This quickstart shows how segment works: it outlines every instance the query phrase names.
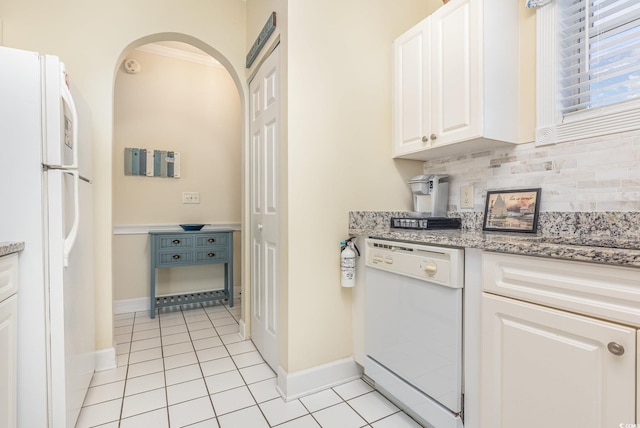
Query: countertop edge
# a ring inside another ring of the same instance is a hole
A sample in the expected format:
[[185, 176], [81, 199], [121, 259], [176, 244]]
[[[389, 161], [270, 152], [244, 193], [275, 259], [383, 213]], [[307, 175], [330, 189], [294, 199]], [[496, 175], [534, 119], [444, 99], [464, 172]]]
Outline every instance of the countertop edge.
[[0, 242], [0, 257], [8, 255], [19, 252], [23, 250], [25, 245], [24, 242]]
[[536, 242], [540, 239], [508, 235], [489, 234], [462, 230], [454, 231], [430, 231], [426, 232], [416, 231], [390, 230], [375, 229], [371, 230], [357, 229], [350, 229], [349, 234], [357, 236], [365, 236], [380, 239], [463, 248], [472, 248], [502, 253], [596, 263], [627, 267], [640, 268], [640, 249], [603, 247], [578, 244], [574, 244], [568, 239], [562, 243]]

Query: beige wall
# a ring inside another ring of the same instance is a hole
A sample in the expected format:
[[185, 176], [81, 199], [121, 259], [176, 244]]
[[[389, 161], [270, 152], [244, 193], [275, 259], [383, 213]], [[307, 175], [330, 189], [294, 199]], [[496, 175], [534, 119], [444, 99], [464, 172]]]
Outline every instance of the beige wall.
[[[113, 220], [115, 227], [129, 225], [176, 225], [186, 223], [225, 224], [241, 224], [241, 150], [242, 146], [241, 105], [237, 89], [229, 73], [222, 66], [209, 66], [135, 50], [126, 57], [139, 61], [142, 70], [136, 74], [128, 74], [119, 66], [116, 77], [114, 103], [113, 182]], [[145, 234], [114, 235], [113, 264], [114, 301], [149, 297], [149, 236]], [[123, 173], [125, 147], [179, 151], [181, 155], [181, 175], [179, 179], [155, 177], [127, 176]], [[223, 287], [222, 264], [158, 270], [157, 282], [158, 294], [169, 294]], [[240, 239], [238, 231], [235, 242], [234, 283], [239, 292], [241, 267], [240, 260]], [[182, 204], [183, 191], [200, 192], [200, 204]]]
[[348, 211], [354, 209], [408, 209], [411, 204], [405, 181], [411, 176], [420, 173], [421, 163], [412, 161], [393, 161], [390, 156], [391, 116], [391, 41], [426, 15], [424, 1], [360, 0], [356, 1], [290, 2], [287, 7], [280, 1], [248, 0], [247, 43], [249, 47], [271, 10], [278, 12], [278, 32], [281, 41], [284, 111], [281, 165], [286, 165], [282, 174], [281, 187], [284, 211], [283, 221], [282, 286], [280, 290], [281, 366], [290, 373], [351, 356], [351, 291], [340, 287], [338, 260], [340, 240], [345, 238]]
[[88, 2], [80, 0], [64, 0], [53, 2], [46, 0], [0, 0], [0, 13], [3, 23], [3, 42], [7, 46], [58, 55], [65, 61], [73, 83], [84, 96], [93, 114], [94, 165], [95, 223], [97, 348], [110, 348], [113, 342], [112, 307], [113, 293], [112, 256], [112, 180], [113, 96], [116, 70], [126, 51], [144, 43], [160, 40], [178, 40], [192, 43], [214, 56], [228, 68], [245, 96], [244, 69], [245, 41], [245, 3], [237, 0], [186, 0], [179, 2], [167, 0], [115, 0], [107, 2]]
[[[208, 66], [135, 50], [126, 57], [138, 60], [142, 70], [136, 74], [127, 74], [120, 66], [116, 76], [114, 104], [113, 179], [113, 225], [137, 225], [199, 223], [240, 223], [241, 163], [241, 106], [237, 88], [224, 67]], [[181, 175], [180, 179], [124, 175], [124, 147], [179, 151], [181, 155]], [[182, 194], [184, 192], [200, 192], [200, 204], [182, 204]]]

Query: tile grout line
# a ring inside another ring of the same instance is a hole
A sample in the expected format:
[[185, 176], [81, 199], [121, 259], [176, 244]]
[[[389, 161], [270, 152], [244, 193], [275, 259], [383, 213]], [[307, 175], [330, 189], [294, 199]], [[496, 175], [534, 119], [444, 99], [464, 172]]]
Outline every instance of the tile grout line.
[[[164, 349], [163, 342], [162, 325], [161, 321], [162, 315], [159, 310], [156, 310], [156, 317], [158, 317], [158, 324], [160, 332], [160, 347], [162, 362], [163, 370], [164, 388], [165, 392], [166, 408], [165, 406], [166, 411], [167, 425], [170, 428], [171, 424], [169, 408], [168, 389], [166, 375], [166, 371]], [[184, 320], [184, 315], [181, 310], [181, 312]]]
[[[119, 416], [118, 421], [118, 427], [120, 427], [122, 419], [125, 397], [128, 378], [129, 367], [129, 363], [131, 355], [133, 342], [133, 335], [135, 327], [136, 321], [137, 313], [134, 313], [133, 322], [131, 326], [131, 335], [129, 343], [129, 351], [127, 354], [127, 362], [125, 372], [124, 383], [122, 393], [122, 399], [121, 403]], [[117, 357], [116, 359], [116, 369], [117, 367]]]
[[[266, 417], [262, 411], [254, 395], [251, 391], [246, 381], [232, 355], [227, 345], [229, 344], [224, 343], [217, 330], [213, 324], [213, 319], [209, 316], [210, 314], [205, 311], [212, 324], [214, 329], [220, 338], [222, 343], [231, 360], [243, 382], [249, 393], [255, 403], [254, 405], [256, 406], [263, 416], [270, 428], [270, 425]], [[236, 324], [238, 324], [238, 322], [235, 318], [230, 312], [227, 306], [223, 305], [223, 306], [229, 315], [235, 320]], [[240, 411], [253, 406], [253, 405], [238, 409], [231, 412], [226, 413], [225, 415]], [[219, 419], [217, 416], [216, 418], [219, 426], [220, 424]], [[229, 391], [236, 388], [233, 388], [226, 391]], [[209, 396], [212, 402], [211, 394]], [[214, 406], [214, 412], [217, 414]], [[220, 392], [226, 392], [225, 390]], [[213, 401], [212, 404], [213, 406]]]
[[[191, 332], [188, 327], [182, 306], [181, 304], [180, 309], [184, 317], [188, 336], [197, 361], [198, 367], [202, 376], [202, 380], [204, 384], [214, 416], [215, 420], [219, 427], [219, 423], [216, 410], [214, 406], [206, 379], [202, 368], [200, 359], [194, 345], [192, 335], [191, 337]], [[210, 321], [208, 314], [200, 302], [199, 305], [207, 315], [207, 317]], [[216, 333], [218, 337], [217, 332], [214, 327], [212, 321], [211, 323], [212, 327]], [[201, 422], [204, 421], [197, 421], [190, 425]]]

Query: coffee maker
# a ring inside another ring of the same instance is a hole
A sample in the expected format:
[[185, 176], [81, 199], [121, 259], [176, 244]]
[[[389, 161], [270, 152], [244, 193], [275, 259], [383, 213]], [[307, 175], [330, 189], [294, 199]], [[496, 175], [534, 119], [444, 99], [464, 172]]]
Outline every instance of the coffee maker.
[[413, 215], [420, 217], [447, 217], [449, 186], [449, 175], [420, 175], [412, 178], [409, 182], [413, 196]]

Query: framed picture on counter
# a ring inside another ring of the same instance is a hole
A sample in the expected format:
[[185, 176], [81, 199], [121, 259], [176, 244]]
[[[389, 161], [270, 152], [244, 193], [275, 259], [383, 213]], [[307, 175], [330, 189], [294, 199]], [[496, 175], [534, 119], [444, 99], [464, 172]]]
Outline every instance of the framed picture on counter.
[[536, 233], [539, 213], [539, 207], [541, 188], [535, 188], [533, 189], [522, 189], [510, 190], [488, 191], [487, 194], [484, 214], [483, 231]]

